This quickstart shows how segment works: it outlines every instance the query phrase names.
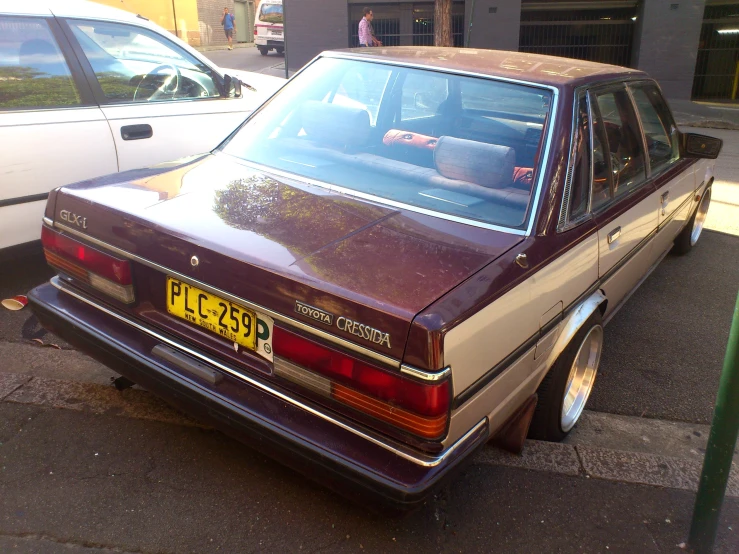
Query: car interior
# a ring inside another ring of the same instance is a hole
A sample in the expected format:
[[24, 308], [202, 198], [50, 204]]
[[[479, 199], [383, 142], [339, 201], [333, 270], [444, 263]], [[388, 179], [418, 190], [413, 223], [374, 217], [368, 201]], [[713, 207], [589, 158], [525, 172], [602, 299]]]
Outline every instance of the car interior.
[[186, 98], [215, 97], [220, 95], [208, 68], [196, 61], [187, 59], [163, 44], [151, 33], [144, 29], [112, 23], [90, 23], [70, 20], [70, 27], [92, 67], [105, 96], [111, 101], [156, 101]]
[[[484, 80], [473, 95], [465, 95], [459, 80], [482, 81], [478, 79], [453, 75], [444, 76], [443, 101], [424, 90], [403, 88], [404, 82], [410, 74], [427, 73], [439, 79], [436, 73], [397, 68], [390, 70], [384, 87], [364, 96], [342, 88], [342, 75], [334, 76], [332, 85], [315, 86], [299, 101], [290, 103], [277, 119], [278, 124], [268, 131], [269, 139], [251, 147], [244, 156], [254, 161], [351, 189], [433, 210], [506, 226], [521, 227], [529, 206], [549, 110], [550, 95], [545, 90]], [[423, 78], [416, 78], [418, 85], [423, 87]]]

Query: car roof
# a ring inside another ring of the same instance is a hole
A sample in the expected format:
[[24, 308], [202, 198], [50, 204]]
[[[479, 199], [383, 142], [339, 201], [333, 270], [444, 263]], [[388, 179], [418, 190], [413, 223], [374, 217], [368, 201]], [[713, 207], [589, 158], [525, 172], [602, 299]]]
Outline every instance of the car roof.
[[51, 2], [20, 2], [16, 0], [0, 0], [0, 14], [47, 16], [53, 15], [63, 17], [77, 17], [81, 18], [128, 22], [135, 21], [142, 22], [143, 18], [127, 11], [93, 2], [81, 0], [59, 0]]
[[454, 72], [467, 72], [552, 86], [559, 88], [621, 78], [648, 77], [644, 72], [629, 68], [575, 59], [520, 52], [466, 48], [401, 46], [394, 47], [358, 48], [328, 51], [320, 55], [331, 57], [341, 57], [350, 56], [354, 58], [408, 65], [415, 65]]

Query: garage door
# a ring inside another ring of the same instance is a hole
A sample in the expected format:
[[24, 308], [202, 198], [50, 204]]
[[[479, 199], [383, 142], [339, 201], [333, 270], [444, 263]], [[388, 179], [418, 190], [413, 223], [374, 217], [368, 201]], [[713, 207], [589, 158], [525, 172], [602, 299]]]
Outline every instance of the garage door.
[[594, 2], [527, 2], [522, 4], [521, 23], [519, 42], [519, 51], [581, 59], [624, 66], [630, 66], [635, 23], [637, 16], [637, 6], [635, 1], [605, 1]]
[[737, 87], [739, 83], [738, 72], [739, 50], [739, 3], [735, 4], [705, 6], [694, 79], [693, 94], [693, 99], [704, 99], [727, 100], [739, 98]]

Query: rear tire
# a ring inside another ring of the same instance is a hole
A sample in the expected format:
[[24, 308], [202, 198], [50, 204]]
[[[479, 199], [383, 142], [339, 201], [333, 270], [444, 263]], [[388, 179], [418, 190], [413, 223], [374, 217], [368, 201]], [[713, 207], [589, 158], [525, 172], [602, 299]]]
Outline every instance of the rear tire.
[[709, 185], [702, 196], [699, 204], [691, 218], [683, 229], [674, 240], [674, 244], [671, 253], [678, 255], [684, 255], [688, 253], [697, 242], [701, 236], [711, 199], [711, 185]]
[[269, 50], [267, 48], [263, 47], [258, 47], [258, 49], [260, 53], [262, 56], [266, 56], [267, 55]]
[[578, 331], [554, 363], [537, 390], [538, 401], [527, 436], [532, 439], [556, 442], [561, 441], [574, 427], [583, 411], [593, 387], [599, 364], [603, 345], [603, 336], [602, 315], [597, 309]]
[[282, 55], [284, 52], [284, 48], [276, 48], [276, 52], [278, 55]]

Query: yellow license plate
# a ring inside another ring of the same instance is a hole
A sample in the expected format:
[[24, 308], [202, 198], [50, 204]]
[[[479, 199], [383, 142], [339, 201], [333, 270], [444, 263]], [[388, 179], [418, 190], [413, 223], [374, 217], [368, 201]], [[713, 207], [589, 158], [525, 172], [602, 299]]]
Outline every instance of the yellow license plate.
[[255, 312], [171, 277], [167, 277], [167, 311], [173, 315], [204, 328], [246, 348], [252, 350], [257, 350], [257, 316]]

